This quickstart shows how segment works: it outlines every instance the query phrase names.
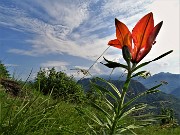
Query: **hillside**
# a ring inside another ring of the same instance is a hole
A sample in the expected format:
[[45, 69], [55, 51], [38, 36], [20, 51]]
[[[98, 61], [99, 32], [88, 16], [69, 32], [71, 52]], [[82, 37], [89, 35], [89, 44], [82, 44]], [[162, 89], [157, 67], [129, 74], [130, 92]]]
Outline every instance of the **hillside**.
[[[152, 111], [156, 113], [160, 112], [161, 107], [172, 108], [175, 112], [176, 117], [180, 123], [180, 99], [175, 98], [173, 95], [168, 94], [161, 92], [158, 93], [149, 95], [143, 97], [136, 102], [141, 102], [149, 104], [151, 106], [153, 106], [153, 109], [149, 111]], [[143, 92], [148, 89], [141, 83], [135, 80], [132, 80], [130, 84], [130, 86], [127, 95], [126, 100], [127, 100], [133, 97], [139, 93]], [[91, 90], [90, 82], [90, 79], [84, 79], [80, 81], [77, 82], [82, 85], [86, 92], [90, 90]], [[124, 81], [115, 80], [111, 80], [112, 84], [113, 83], [120, 91], [124, 83]]]
[[179, 87], [175, 89], [169, 94], [171, 94], [180, 99], [180, 87]]

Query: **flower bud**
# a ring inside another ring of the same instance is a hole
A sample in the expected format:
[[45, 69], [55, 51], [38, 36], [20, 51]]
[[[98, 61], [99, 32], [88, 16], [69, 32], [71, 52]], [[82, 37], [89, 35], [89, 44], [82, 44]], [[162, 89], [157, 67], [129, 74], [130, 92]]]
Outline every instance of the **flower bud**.
[[124, 60], [128, 63], [130, 62], [131, 58], [131, 54], [129, 50], [128, 46], [124, 45], [122, 49], [122, 52]]

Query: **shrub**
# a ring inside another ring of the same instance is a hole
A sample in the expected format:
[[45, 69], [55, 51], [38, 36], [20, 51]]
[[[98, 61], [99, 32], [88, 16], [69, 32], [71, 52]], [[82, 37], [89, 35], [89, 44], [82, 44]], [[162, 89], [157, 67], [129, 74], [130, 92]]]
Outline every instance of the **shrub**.
[[10, 75], [5, 65], [0, 61], [0, 78], [9, 78], [10, 76]]
[[55, 69], [56, 68], [52, 68], [47, 70], [43, 69], [39, 69], [41, 70], [37, 73], [37, 75], [35, 79], [35, 87], [38, 91], [39, 90], [45, 95], [51, 94], [51, 96], [55, 99], [60, 99], [65, 101], [76, 102], [80, 102], [83, 96], [83, 90], [81, 86], [76, 83], [75, 79], [71, 76], [72, 77], [67, 76], [64, 72], [59, 71], [58, 73]]

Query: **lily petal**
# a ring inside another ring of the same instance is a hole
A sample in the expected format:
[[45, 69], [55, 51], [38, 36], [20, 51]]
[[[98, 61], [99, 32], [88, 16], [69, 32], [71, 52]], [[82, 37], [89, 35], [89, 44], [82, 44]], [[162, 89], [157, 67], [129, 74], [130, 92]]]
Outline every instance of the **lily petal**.
[[140, 50], [146, 46], [147, 42], [147, 40], [154, 27], [153, 13], [151, 12], [150, 12], [141, 19], [139, 21], [135, 26], [132, 32], [132, 36], [134, 44], [133, 51], [134, 52], [132, 58], [134, 60], [135, 60], [137, 56], [136, 56], [139, 52]]
[[123, 23], [117, 19], [115, 18], [116, 33], [116, 36], [119, 41], [121, 45], [122, 46], [126, 44], [127, 46], [131, 46], [132, 45], [128, 43], [131, 43], [126, 41], [128, 40], [125, 41], [125, 38], [129, 39], [126, 37], [130, 35], [131, 35], [131, 34], [127, 26]]
[[148, 54], [151, 49], [151, 47], [149, 48], [142, 48], [139, 52], [136, 59], [136, 63], [138, 63]]
[[162, 21], [156, 25], [150, 34], [147, 41], [146, 46], [145, 46], [142, 48], [140, 50], [136, 59], [136, 62], [138, 62], [142, 60], [150, 51], [155, 40], [157, 35], [158, 35], [159, 32], [163, 23], [163, 21]]
[[148, 43], [146, 44], [153, 44], [156, 38], [156, 37], [158, 34], [162, 26], [163, 22], [162, 20], [161, 22], [156, 25], [153, 30], [150, 34], [147, 41]]
[[113, 39], [115, 40], [110, 40], [108, 43], [108, 45], [121, 49], [122, 49], [122, 45], [118, 39]]

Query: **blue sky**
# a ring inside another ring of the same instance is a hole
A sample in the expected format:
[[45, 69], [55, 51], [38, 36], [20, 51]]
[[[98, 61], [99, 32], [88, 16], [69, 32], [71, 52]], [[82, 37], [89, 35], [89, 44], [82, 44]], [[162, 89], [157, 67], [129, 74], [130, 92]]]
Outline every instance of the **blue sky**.
[[[81, 74], [77, 74], [77, 71], [72, 69], [79, 68], [88, 69], [107, 47], [108, 41], [115, 38], [115, 33], [114, 18], [117, 18], [128, 26], [131, 31], [132, 29], [140, 18], [149, 12], [153, 12], [154, 16], [155, 25], [163, 20], [164, 22], [161, 30], [156, 40], [157, 42], [153, 47], [150, 53], [141, 62], [153, 59], [163, 53], [172, 49], [175, 51], [172, 54], [163, 59], [153, 63], [146, 67], [145, 70], [149, 71], [153, 74], [160, 72], [180, 73], [179, 52], [179, 0], [141, 0], [137, 1], [133, 0], [21, 0], [0, 0], [0, 60], [7, 66], [11, 73], [13, 73], [19, 78], [26, 78], [33, 67], [32, 78], [41, 67], [45, 68], [54, 67], [58, 70], [62, 70], [68, 74], [81, 77]], [[102, 55], [109, 59], [122, 62], [123, 61], [121, 51], [115, 48], [111, 47]], [[92, 75], [110, 74], [111, 70], [98, 63], [104, 59], [100, 58], [90, 71]], [[118, 74], [120, 69], [113, 72]]]

